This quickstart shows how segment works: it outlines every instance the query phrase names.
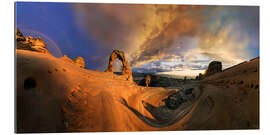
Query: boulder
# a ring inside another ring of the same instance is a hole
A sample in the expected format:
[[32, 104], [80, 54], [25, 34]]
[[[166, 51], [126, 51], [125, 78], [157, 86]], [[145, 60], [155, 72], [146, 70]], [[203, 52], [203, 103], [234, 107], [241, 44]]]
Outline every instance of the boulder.
[[81, 57], [76, 57], [78, 58], [74, 59], [74, 63], [78, 64], [81, 68], [84, 68], [85, 67], [85, 63], [83, 58]]
[[61, 59], [67, 62], [73, 63], [73, 60], [66, 55], [64, 55], [64, 56], [59, 59]]
[[59, 59], [61, 59], [65, 61], [70, 63], [75, 64], [82, 68], [85, 68], [85, 65], [84, 58], [80, 57], [78, 57], [73, 60], [66, 55], [64, 55], [64, 56]]
[[162, 100], [168, 108], [174, 110], [178, 108], [181, 104], [187, 101], [187, 100], [183, 98], [183, 96], [180, 92], [176, 92], [174, 93], [173, 93], [166, 98]]

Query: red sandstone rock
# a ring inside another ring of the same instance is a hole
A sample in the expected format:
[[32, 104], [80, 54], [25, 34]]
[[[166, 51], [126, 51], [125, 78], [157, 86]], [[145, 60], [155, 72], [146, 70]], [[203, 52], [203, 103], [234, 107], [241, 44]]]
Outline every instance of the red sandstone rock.
[[43, 53], [48, 54], [52, 54], [47, 50], [46, 46], [46, 43], [39, 37], [38, 36], [35, 40], [32, 36], [27, 36], [25, 39], [23, 35], [17, 28], [16, 30], [16, 48], [19, 49], [34, 51]]
[[151, 81], [151, 76], [150, 75], [146, 75], [145, 80], [146, 87], [148, 87]]
[[208, 76], [212, 75], [219, 72], [222, 72], [222, 63], [218, 61], [212, 61], [209, 65], [205, 75]]
[[127, 80], [132, 80], [132, 72], [129, 64], [125, 56], [123, 51], [115, 50], [114, 50], [111, 55], [109, 61], [108, 67], [106, 71], [104, 72], [114, 72], [113, 65], [114, 60], [117, 58], [122, 62], [122, 75], [127, 75]]

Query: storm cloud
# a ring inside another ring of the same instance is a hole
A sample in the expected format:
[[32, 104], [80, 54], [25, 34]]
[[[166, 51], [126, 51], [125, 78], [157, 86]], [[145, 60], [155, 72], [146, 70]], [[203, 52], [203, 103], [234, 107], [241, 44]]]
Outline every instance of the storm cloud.
[[[152, 5], [130, 4], [72, 4], [73, 6], [75, 20], [81, 27], [88, 34], [99, 42], [100, 48], [104, 49], [103, 53], [99, 54], [101, 58], [107, 58], [112, 50], [117, 49], [125, 51], [132, 68], [145, 68], [165, 70], [174, 70], [175, 65], [187, 65], [183, 67], [191, 69], [205, 69], [205, 65], [214, 60], [223, 61], [225, 68], [259, 55], [259, 7], [235, 6], [203, 6], [181, 5]], [[155, 61], [167, 61], [169, 68], [164, 68], [149, 64]], [[108, 60], [100, 61], [100, 62], [105, 64]], [[197, 66], [187, 66], [192, 64]]]

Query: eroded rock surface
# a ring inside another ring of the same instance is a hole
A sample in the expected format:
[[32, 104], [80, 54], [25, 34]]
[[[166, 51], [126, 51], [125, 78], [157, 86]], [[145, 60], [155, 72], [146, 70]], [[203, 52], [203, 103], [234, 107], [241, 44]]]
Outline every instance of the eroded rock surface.
[[212, 61], [209, 65], [207, 71], [206, 72], [206, 76], [209, 76], [219, 72], [222, 72], [222, 63], [218, 61]]
[[151, 82], [151, 76], [150, 75], [146, 75], [145, 80], [146, 87], [148, 87]]
[[64, 56], [59, 59], [61, 59], [67, 62], [73, 63], [73, 60], [66, 55], [64, 55]]
[[47, 50], [46, 43], [39, 37], [35, 38], [31, 36], [27, 36], [26, 39], [21, 32], [20, 33], [19, 29], [16, 29], [16, 48], [18, 49], [29, 50], [43, 53], [48, 54], [52, 54]]
[[83, 58], [81, 57], [76, 57], [78, 58], [74, 59], [74, 63], [78, 64], [81, 68], [84, 68], [85, 67], [85, 63]]
[[[231, 69], [221, 73], [215, 74], [201, 81], [187, 82], [183, 87], [183, 91], [179, 89], [180, 94], [171, 94], [176, 92], [176, 88], [149, 87], [141, 87], [130, 81], [126, 81], [124, 77], [106, 72], [102, 72], [90, 70], [83, 70], [74, 64], [70, 64], [62, 59], [54, 57], [51, 55], [45, 55], [31, 51], [16, 49], [17, 58], [16, 76], [16, 132], [22, 133], [43, 132], [75, 132], [138, 131], [163, 131], [174, 130], [233, 129], [259, 129], [259, 88], [257, 86], [259, 78], [259, 70], [258, 59], [237, 67]], [[236, 82], [239, 78], [240, 84], [231, 84], [229, 89], [225, 87], [228, 80]], [[170, 96], [169, 105], [161, 101]], [[177, 108], [169, 109], [167, 105]], [[181, 103], [181, 105], [175, 104], [175, 102]], [[249, 85], [248, 89], [244, 86]], [[188, 102], [181, 102], [184, 100]], [[238, 73], [237, 77], [235, 73]]]
[[16, 41], [25, 41], [25, 37], [23, 35], [19, 30], [20, 29], [16, 29]]
[[64, 56], [59, 59], [61, 59], [65, 61], [70, 63], [75, 64], [82, 68], [85, 68], [85, 62], [83, 58], [82, 57], [78, 57], [73, 60], [66, 55], [64, 55]]
[[106, 71], [104, 72], [114, 72], [113, 63], [115, 60], [116, 59], [118, 58], [122, 63], [122, 75], [127, 75], [127, 80], [132, 80], [132, 72], [129, 64], [125, 56], [123, 51], [115, 50], [114, 50], [111, 55], [109, 61], [108, 67]]

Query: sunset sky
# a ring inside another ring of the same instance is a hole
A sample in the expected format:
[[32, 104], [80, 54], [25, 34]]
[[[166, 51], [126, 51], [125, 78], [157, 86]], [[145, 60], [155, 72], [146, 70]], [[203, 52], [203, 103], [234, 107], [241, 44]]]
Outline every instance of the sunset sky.
[[[145, 5], [123, 4], [101, 4], [49, 3], [17, 2], [15, 15], [16, 21], [16, 26], [25, 35], [40, 36], [47, 44], [49, 49], [55, 56], [59, 57], [65, 54], [72, 58], [82, 56], [85, 60], [87, 69], [96, 69], [104, 71], [108, 63], [110, 53], [115, 49], [124, 51], [131, 66], [133, 71], [142, 72], [157, 72], [167, 74], [183, 76], [195, 76], [203, 72], [211, 61], [216, 60], [221, 61], [223, 65], [223, 69], [253, 58], [259, 56], [259, 7], [255, 6], [199, 6], [177, 5]], [[119, 71], [120, 63], [116, 62], [115, 66]]]

